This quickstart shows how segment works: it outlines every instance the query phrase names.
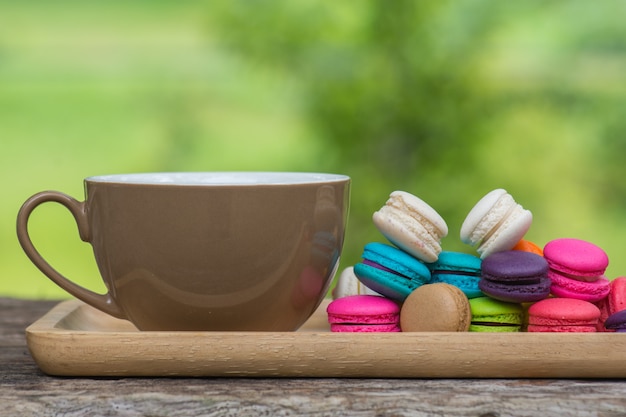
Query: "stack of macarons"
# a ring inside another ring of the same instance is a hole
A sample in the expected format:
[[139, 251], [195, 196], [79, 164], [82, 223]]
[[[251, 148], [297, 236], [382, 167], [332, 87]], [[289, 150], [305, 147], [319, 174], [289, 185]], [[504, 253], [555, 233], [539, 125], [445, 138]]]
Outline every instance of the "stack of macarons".
[[[383, 207], [373, 214], [373, 224], [388, 243], [372, 242], [365, 245], [360, 262], [342, 272], [332, 293], [334, 299], [327, 309], [332, 331], [452, 331], [507, 332], [515, 331], [554, 332], [626, 331], [626, 276], [611, 281], [604, 276], [608, 263], [608, 256], [600, 247], [580, 239], [564, 238], [554, 239], [542, 247], [525, 238], [533, 220], [531, 212], [525, 209], [504, 189], [496, 189], [483, 196], [469, 212], [461, 227], [460, 240], [473, 248], [467, 253], [442, 250], [442, 241], [449, 231], [445, 220], [425, 201], [405, 191], [393, 191]], [[355, 322], [338, 324], [336, 317], [345, 309], [361, 304], [361, 316], [347, 314]], [[387, 323], [387, 309], [395, 310], [394, 305], [398, 310], [392, 323]], [[382, 320], [385, 325], [369, 326]], [[371, 311], [371, 317], [365, 317], [364, 311]]]

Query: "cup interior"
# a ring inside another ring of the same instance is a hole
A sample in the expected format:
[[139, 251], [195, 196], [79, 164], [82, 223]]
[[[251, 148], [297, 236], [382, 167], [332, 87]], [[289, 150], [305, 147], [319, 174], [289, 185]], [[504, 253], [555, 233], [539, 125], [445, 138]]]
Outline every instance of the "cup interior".
[[348, 180], [347, 176], [336, 174], [295, 172], [163, 172], [159, 173], [141, 173], [106, 175], [88, 177], [87, 181], [95, 182], [129, 184], [197, 186], [208, 185], [212, 186], [263, 185], [314, 184]]

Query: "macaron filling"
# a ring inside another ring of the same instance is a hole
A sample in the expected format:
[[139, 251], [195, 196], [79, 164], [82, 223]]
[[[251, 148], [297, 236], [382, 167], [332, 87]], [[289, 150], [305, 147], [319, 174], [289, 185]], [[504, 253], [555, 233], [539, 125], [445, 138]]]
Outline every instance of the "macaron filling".
[[441, 239], [447, 235], [448, 231], [447, 225], [442, 217], [429, 205], [417, 197], [404, 191], [393, 191], [383, 207], [374, 213], [372, 218], [375, 226], [390, 242], [424, 262], [433, 262], [437, 260], [438, 254], [442, 251], [441, 244]]
[[596, 330], [601, 313], [598, 307], [591, 302], [570, 298], [549, 298], [531, 305], [528, 310], [528, 332], [596, 332]]
[[557, 274], [563, 277], [574, 280], [585, 282], [595, 282], [601, 279], [603, 276], [602, 274], [598, 275], [584, 276], [571, 273], [564, 272], [554, 268], [550, 268], [550, 274]]
[[371, 325], [384, 325], [397, 323], [398, 319], [398, 313], [380, 314], [376, 314], [376, 322], [369, 323], [365, 315], [357, 315], [345, 314], [333, 313], [333, 316], [329, 315], [328, 319], [329, 323], [334, 324], [351, 325], [368, 323], [366, 324]]
[[[506, 204], [510, 204], [513, 203], [496, 223], [492, 225], [490, 229], [482, 236], [475, 236], [479, 252], [482, 249], [483, 245], [494, 235], [499, 228], [501, 228], [517, 208], [517, 205], [509, 194], [503, 196], [498, 200], [497, 205], [501, 205], [504, 198], [508, 197]], [[492, 219], [488, 219], [492, 221]]]
[[472, 277], [481, 277], [481, 275], [480, 271], [473, 271], [453, 270], [439, 269], [435, 269], [433, 270], [432, 271], [432, 275], [456, 275]]
[[523, 321], [523, 310], [520, 304], [500, 301], [489, 297], [481, 297], [469, 300], [472, 314], [471, 324], [469, 331], [474, 332], [519, 332]]
[[603, 277], [593, 282], [582, 281], [563, 277], [562, 274], [551, 271], [547, 274], [551, 282], [551, 293], [555, 296], [559, 297], [579, 299], [592, 302], [597, 302], [605, 298], [610, 292], [610, 281]]
[[[406, 213], [420, 225], [424, 227], [430, 236], [437, 241], [446, 236], [448, 231], [446, 223], [437, 212], [425, 203], [422, 202], [416, 197], [404, 192], [393, 192], [385, 205], [381, 210], [391, 210], [400, 215]], [[412, 205], [406, 200], [408, 199], [414, 200]], [[415, 207], [417, 205], [420, 207]]]
[[517, 323], [515, 323], [513, 318], [503, 318], [504, 322], [490, 321], [485, 317], [485, 321], [481, 320], [476, 321], [472, 320], [469, 330], [471, 332], [485, 332], [489, 331], [500, 332], [516, 332], [520, 331], [521, 327], [521, 319], [519, 318], [517, 319]]
[[399, 319], [400, 308], [395, 302], [383, 297], [371, 295], [354, 295], [337, 299], [331, 302], [327, 308], [328, 323], [330, 324], [331, 331], [336, 332], [400, 332]]
[[626, 310], [621, 310], [609, 316], [605, 321], [604, 326], [608, 329], [618, 331], [626, 331]]
[[544, 248], [544, 255], [551, 269], [563, 275], [566, 274], [574, 275], [578, 280], [584, 280], [584, 277], [595, 277], [603, 275], [609, 263], [608, 257], [605, 251], [593, 243], [584, 240], [569, 238], [555, 239], [547, 243]]
[[517, 323], [498, 322], [492, 321], [472, 321], [471, 324], [474, 325], [479, 326], [500, 327], [515, 327], [519, 328], [521, 324]]
[[477, 247], [476, 249], [482, 259], [493, 253], [513, 248], [525, 234], [528, 230], [532, 222], [532, 213], [516, 203], [512, 196], [503, 189], [496, 189], [487, 194], [475, 205], [467, 216], [461, 227], [460, 236], [463, 242]]
[[410, 280], [411, 278], [407, 276], [402, 274], [399, 272], [386, 267], [376, 262], [372, 261], [368, 259], [363, 259], [362, 262], [364, 264], [377, 269], [394, 274], [394, 275], [405, 278]]

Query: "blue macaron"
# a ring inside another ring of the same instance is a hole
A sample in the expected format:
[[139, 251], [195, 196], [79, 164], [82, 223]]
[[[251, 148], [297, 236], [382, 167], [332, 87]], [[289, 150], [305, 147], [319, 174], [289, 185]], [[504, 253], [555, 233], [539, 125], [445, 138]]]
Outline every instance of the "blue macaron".
[[382, 295], [394, 300], [402, 302], [413, 290], [430, 281], [431, 273], [424, 263], [404, 251], [393, 246], [376, 242], [365, 245], [362, 257], [362, 261], [354, 266], [354, 273], [363, 284]]
[[426, 264], [431, 272], [431, 283], [442, 282], [458, 287], [469, 299], [480, 297], [484, 295], [480, 289], [479, 284], [481, 277], [481, 268], [482, 260], [478, 257], [467, 253], [447, 251], [443, 251], [436, 262]]

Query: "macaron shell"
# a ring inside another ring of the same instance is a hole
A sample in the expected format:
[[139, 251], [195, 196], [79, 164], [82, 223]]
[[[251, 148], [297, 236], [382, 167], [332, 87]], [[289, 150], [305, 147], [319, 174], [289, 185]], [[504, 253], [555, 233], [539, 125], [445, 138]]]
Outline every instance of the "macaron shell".
[[448, 234], [448, 228], [446, 222], [435, 209], [418, 197], [405, 191], [395, 191], [391, 193], [385, 207], [396, 207], [399, 211], [409, 213], [412, 217], [421, 221], [433, 236], [444, 237]]
[[551, 281], [551, 293], [556, 297], [577, 299], [592, 302], [597, 302], [605, 298], [610, 293], [610, 283], [607, 278], [602, 277], [597, 280], [592, 282], [582, 281], [565, 277], [553, 271], [549, 271], [548, 276]]
[[521, 326], [506, 326], [488, 325], [484, 325], [470, 324], [468, 331], [470, 332], [493, 333], [511, 333], [520, 332]]
[[622, 310], [626, 310], [626, 277], [618, 277], [610, 281], [610, 291], [608, 296], [609, 312], [611, 314]]
[[430, 283], [445, 283], [457, 287], [470, 299], [483, 296], [483, 292], [479, 288], [480, 277], [476, 277], [464, 275], [446, 274], [436, 274], [431, 277]]
[[521, 284], [512, 284], [500, 283], [484, 279], [479, 282], [479, 287], [484, 294], [501, 301], [516, 303], [523, 303], [540, 301], [548, 297], [551, 290], [551, 282], [549, 278], [543, 277], [537, 283]]
[[372, 242], [365, 245], [362, 255], [363, 260], [371, 261], [408, 279], [413, 280], [421, 284], [429, 281], [431, 274], [427, 266], [416, 258], [405, 252], [395, 247], [377, 242]]
[[530, 305], [528, 312], [528, 332], [535, 332], [545, 331], [558, 332], [595, 332], [597, 323], [600, 316], [600, 311], [594, 304], [582, 300], [566, 298], [549, 298]]
[[395, 191], [390, 196], [385, 206], [373, 214], [373, 222], [375, 226], [390, 242], [424, 262], [434, 262], [441, 251], [441, 239], [447, 235], [448, 229], [444, 220], [433, 208], [414, 195], [401, 191]]
[[613, 329], [607, 329], [604, 325], [607, 318], [614, 313], [624, 310], [626, 310], [626, 277], [620, 276], [610, 281], [610, 290], [608, 296], [594, 304], [601, 310], [601, 316], [597, 327], [599, 331], [604, 331], [613, 332]]
[[342, 324], [331, 324], [330, 327], [331, 332], [346, 333], [357, 333], [355, 332], [364, 333], [393, 332], [400, 332], [401, 330], [398, 324], [384, 324], [374, 325]]
[[400, 308], [396, 303], [389, 299], [383, 297], [370, 295], [356, 295], [337, 299], [333, 301], [328, 305], [327, 310], [328, 321], [331, 326], [331, 331], [333, 327], [339, 331], [356, 331], [355, 328], [360, 328], [360, 331], [383, 331], [398, 325]]
[[[500, 216], [491, 213], [492, 209], [503, 195], [507, 194], [506, 190], [502, 189], [495, 189], [488, 193], [480, 199], [470, 211], [466, 217], [461, 227], [460, 234], [461, 241], [467, 244], [474, 245], [478, 243], [491, 229], [499, 220]], [[487, 227], [483, 229], [478, 228], [481, 222], [487, 223]], [[489, 215], [493, 215], [493, 219], [482, 220]]]
[[560, 333], [558, 332], [567, 333], [586, 333], [597, 332], [596, 327], [591, 325], [578, 325], [574, 326], [572, 325], [556, 326], [551, 326], [531, 325], [529, 324], [527, 328], [527, 332], [547, 332]]
[[512, 249], [516, 244], [528, 231], [532, 223], [533, 217], [531, 212], [518, 206], [510, 214], [496, 229], [490, 237], [477, 248], [478, 252], [483, 259], [493, 253]]
[[499, 251], [511, 249], [519, 242], [529, 229], [532, 222], [532, 213], [524, 209], [503, 189], [496, 189], [485, 195], [472, 209], [466, 217], [461, 227], [460, 236], [463, 242], [472, 246], [478, 246], [476, 250], [482, 258]]
[[442, 251], [439, 256], [437, 261], [426, 265], [432, 273], [436, 271], [450, 271], [457, 272], [474, 273], [480, 276], [482, 260], [476, 256], [467, 253], [448, 251]]
[[443, 283], [423, 285], [409, 295], [402, 306], [400, 317], [400, 326], [403, 332], [442, 331], [463, 332], [469, 329], [471, 314], [468, 298], [457, 288], [451, 285]]
[[421, 284], [399, 276], [391, 272], [386, 271], [361, 263], [354, 265], [354, 271], [358, 278], [363, 284], [381, 295], [397, 301], [403, 301], [413, 291], [421, 285]]
[[515, 325], [519, 329], [523, 322], [524, 311], [522, 305], [518, 303], [513, 303], [505, 302], [488, 297], [480, 297], [469, 300], [472, 316], [472, 323], [480, 322], [481, 323], [493, 323]]
[[[366, 244], [363, 253], [364, 261], [354, 265], [354, 272], [358, 279], [366, 286], [379, 294], [401, 302], [416, 288], [430, 280], [430, 272], [426, 266], [417, 259], [399, 249], [392, 246], [376, 242]], [[370, 265], [365, 261], [370, 261], [383, 267], [381, 268]]]
[[476, 256], [462, 252], [442, 251], [437, 261], [426, 265], [431, 270], [431, 278], [430, 283], [446, 283], [458, 287], [469, 298], [475, 298], [484, 295], [478, 286], [481, 273], [481, 259]]
[[607, 329], [614, 330], [621, 330], [626, 329], [626, 310], [622, 310], [614, 313], [609, 316], [606, 320], [604, 324]]
[[538, 255], [543, 256], [543, 250], [540, 246], [533, 242], [525, 239], [522, 239], [511, 249], [521, 251], [534, 253]]
[[548, 261], [550, 268], [565, 274], [573, 275], [583, 277], [594, 277], [603, 275], [608, 265], [609, 261], [608, 257], [604, 250], [592, 243], [583, 240], [570, 238], [559, 238], [548, 242], [544, 247], [544, 257]]
[[521, 251], [510, 250], [494, 253], [484, 259], [481, 268], [482, 277], [489, 280], [504, 283], [534, 283], [547, 276], [548, 270], [548, 263], [543, 257], [534, 253]]
[[382, 234], [393, 244], [415, 257], [425, 262], [434, 262], [437, 258], [442, 249], [440, 243], [434, 238], [428, 232], [421, 224], [415, 223], [411, 220], [407, 221], [401, 217], [389, 215], [389, 213], [381, 209], [373, 215], [373, 223]]
[[353, 295], [380, 295], [366, 286], [358, 279], [354, 273], [354, 266], [349, 266], [342, 271], [332, 292], [333, 299], [335, 299]]

